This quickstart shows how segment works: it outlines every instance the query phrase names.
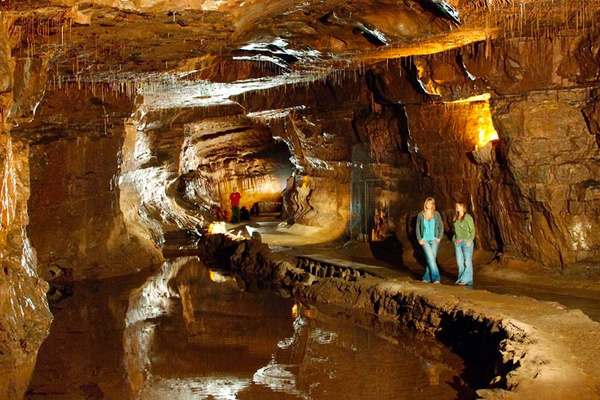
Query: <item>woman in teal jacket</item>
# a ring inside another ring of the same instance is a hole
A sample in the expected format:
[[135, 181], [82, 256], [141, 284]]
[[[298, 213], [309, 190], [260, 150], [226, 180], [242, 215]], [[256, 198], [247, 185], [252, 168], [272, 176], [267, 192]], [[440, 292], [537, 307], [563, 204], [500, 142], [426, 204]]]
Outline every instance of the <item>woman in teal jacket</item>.
[[436, 260], [438, 248], [444, 231], [443, 224], [440, 214], [435, 209], [435, 201], [431, 196], [424, 201], [424, 210], [418, 214], [416, 224], [416, 234], [418, 242], [422, 247], [425, 254], [426, 262], [426, 266], [425, 273], [422, 279], [423, 282], [431, 282], [436, 284], [440, 284], [440, 275]]
[[456, 214], [454, 221], [454, 232], [453, 241], [455, 245], [455, 250], [458, 269], [458, 276], [456, 284], [463, 286], [473, 284], [473, 269], [472, 258], [474, 245], [475, 231], [474, 222], [472, 216], [466, 212], [466, 208], [465, 204], [461, 202], [457, 202], [455, 206]]

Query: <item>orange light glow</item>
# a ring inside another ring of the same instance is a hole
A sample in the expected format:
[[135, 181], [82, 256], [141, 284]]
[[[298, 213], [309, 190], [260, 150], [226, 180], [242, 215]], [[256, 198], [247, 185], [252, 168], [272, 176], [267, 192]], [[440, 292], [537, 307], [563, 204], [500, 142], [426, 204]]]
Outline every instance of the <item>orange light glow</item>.
[[479, 117], [477, 121], [479, 128], [477, 142], [475, 145], [475, 150], [476, 150], [484, 146], [491, 141], [500, 139], [499, 138], [497, 131], [496, 131], [492, 121], [489, 103], [486, 102]]
[[302, 181], [302, 188], [306, 188], [308, 183], [308, 178], [309, 180], [308, 176], [303, 176]]
[[209, 275], [212, 282], [218, 283], [222, 283], [230, 281], [234, 281], [236, 280], [232, 276], [226, 275], [216, 270], [209, 269]]
[[491, 141], [499, 139], [499, 136], [493, 124], [489, 101], [491, 96], [488, 92], [480, 95], [474, 96], [464, 99], [462, 99], [452, 102], [452, 104], [463, 103], [471, 103], [472, 111], [478, 117], [473, 125], [474, 130], [476, 133], [474, 149], [475, 151], [484, 146]]
[[269, 180], [261, 185], [260, 190], [261, 192], [272, 193], [278, 193], [282, 190], [277, 183], [272, 180]]
[[298, 315], [298, 307], [297, 303], [294, 303], [294, 304], [292, 308], [292, 317], [296, 318]]
[[492, 125], [490, 129], [481, 129], [479, 132], [479, 138], [478, 142], [475, 146], [475, 150], [476, 150], [484, 146], [491, 141], [500, 139], [499, 138], [499, 137]]

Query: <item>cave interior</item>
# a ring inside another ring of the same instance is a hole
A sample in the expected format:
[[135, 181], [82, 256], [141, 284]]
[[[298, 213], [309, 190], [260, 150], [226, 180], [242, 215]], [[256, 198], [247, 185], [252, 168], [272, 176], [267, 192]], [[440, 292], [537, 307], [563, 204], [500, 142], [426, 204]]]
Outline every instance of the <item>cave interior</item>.
[[0, 379], [0, 397], [21, 398], [28, 387], [38, 349], [49, 332], [52, 318], [47, 300], [48, 282], [102, 280], [136, 273], [164, 262], [163, 246], [177, 234], [203, 235], [212, 223], [231, 219], [229, 195], [235, 186], [242, 195], [240, 207], [278, 219], [280, 229], [295, 229], [323, 242], [335, 240], [408, 250], [415, 247], [414, 223], [426, 197], [434, 197], [449, 239], [457, 200], [465, 202], [477, 225], [476, 250], [492, 254], [496, 269], [533, 269], [549, 276], [578, 276], [586, 283], [600, 280], [600, 0], [169, 0], [5, 0], [0, 2], [0, 222], [0, 259], [3, 277], [0, 283], [0, 362], [18, 367]]

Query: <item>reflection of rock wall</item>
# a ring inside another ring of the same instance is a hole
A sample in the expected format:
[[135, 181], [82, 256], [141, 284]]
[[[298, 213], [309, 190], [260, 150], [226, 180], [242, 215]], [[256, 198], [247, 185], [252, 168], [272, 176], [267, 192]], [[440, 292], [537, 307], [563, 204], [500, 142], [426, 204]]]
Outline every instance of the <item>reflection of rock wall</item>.
[[27, 143], [14, 137], [6, 120], [14, 100], [19, 101], [19, 96], [14, 97], [13, 75], [14, 61], [11, 57], [8, 41], [8, 27], [1, 23], [0, 28], [0, 116], [0, 216], [0, 266], [2, 276], [0, 280], [0, 364], [3, 370], [0, 379], [0, 399], [23, 399], [34, 369], [39, 348], [48, 334], [51, 317], [45, 295], [48, 286], [44, 281], [38, 278], [35, 253], [27, 236], [26, 231], [28, 222], [27, 209], [27, 201], [29, 197], [29, 149]]

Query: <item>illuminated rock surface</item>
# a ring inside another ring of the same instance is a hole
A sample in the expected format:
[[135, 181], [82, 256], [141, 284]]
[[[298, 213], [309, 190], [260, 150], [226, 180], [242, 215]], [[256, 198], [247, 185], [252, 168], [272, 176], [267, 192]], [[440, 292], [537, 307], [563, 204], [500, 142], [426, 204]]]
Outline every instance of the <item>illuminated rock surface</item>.
[[[228, 195], [234, 186], [242, 192], [242, 205], [249, 209], [257, 202], [281, 202], [287, 230], [299, 225], [310, 227], [321, 242], [343, 236], [359, 241], [391, 235], [406, 249], [412, 245], [414, 218], [426, 196], [434, 196], [447, 228], [451, 228], [453, 201], [466, 200], [476, 220], [479, 248], [498, 252], [501, 266], [539, 263], [550, 271], [571, 274], [586, 268], [596, 272], [600, 254], [599, 110], [598, 101], [600, 0], [507, 0], [303, 1], [273, 0], [109, 1], [24, 0], [0, 2], [0, 139], [1, 261], [6, 277], [0, 299], [4, 311], [1, 365], [12, 365], [17, 358], [25, 367], [2, 384], [0, 397], [21, 398], [39, 345], [45, 336], [50, 318], [44, 296], [45, 280], [66, 281], [114, 277], [161, 264], [164, 239], [181, 231], [198, 232], [216, 218], [229, 218]], [[375, 215], [388, 219], [376, 226]]]

